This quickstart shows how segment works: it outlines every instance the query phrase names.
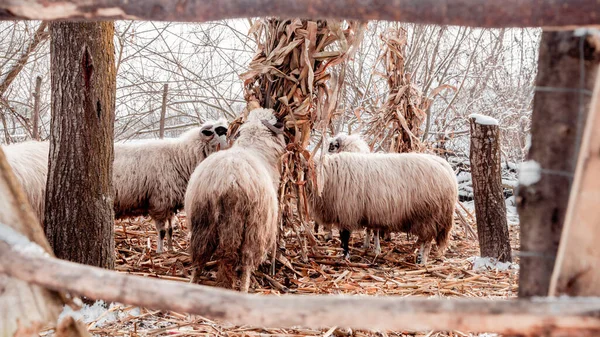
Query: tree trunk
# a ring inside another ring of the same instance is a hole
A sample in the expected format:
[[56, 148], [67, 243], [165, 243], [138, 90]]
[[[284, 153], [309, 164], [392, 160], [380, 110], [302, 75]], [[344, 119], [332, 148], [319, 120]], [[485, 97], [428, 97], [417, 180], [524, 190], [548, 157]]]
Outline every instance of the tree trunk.
[[500, 136], [498, 124], [478, 122], [479, 116], [471, 115], [470, 120], [471, 139], [470, 150], [470, 156], [476, 217], [481, 257], [494, 257], [503, 262], [512, 261], [510, 244], [501, 176]]
[[161, 113], [160, 117], [159, 132], [159, 136], [161, 139], [164, 138], [165, 121], [166, 113], [167, 96], [168, 92], [168, 84], [164, 84], [162, 100]]
[[[519, 187], [518, 204], [521, 227], [519, 297], [546, 296], [560, 240], [582, 132], [591, 95], [575, 90], [581, 88], [592, 91], [600, 57], [600, 46], [589, 37], [575, 37], [571, 31], [562, 32], [544, 32], [540, 43], [538, 67], [531, 130], [532, 138], [528, 159], [536, 162], [545, 170], [555, 174], [543, 174], [537, 182]], [[571, 88], [572, 90], [557, 90], [552, 88]]]
[[41, 76], [37, 76], [36, 81], [36, 85], [34, 95], [33, 93], [34, 99], [34, 105], [32, 117], [32, 138], [39, 141], [40, 139], [39, 133], [40, 103], [40, 95], [42, 80]]
[[114, 222], [112, 176], [114, 116], [115, 104], [116, 76], [113, 44], [114, 22], [79, 23], [53, 22], [51, 26], [51, 61], [52, 109], [49, 166], [44, 223], [47, 237], [57, 257], [81, 263], [107, 268], [114, 268], [114, 244], [113, 231]]

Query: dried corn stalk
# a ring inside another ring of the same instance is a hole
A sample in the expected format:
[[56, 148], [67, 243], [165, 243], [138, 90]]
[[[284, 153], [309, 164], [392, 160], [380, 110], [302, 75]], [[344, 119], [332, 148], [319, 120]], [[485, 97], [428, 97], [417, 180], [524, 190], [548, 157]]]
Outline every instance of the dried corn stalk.
[[309, 177], [314, 179], [314, 170], [310, 152], [307, 150], [310, 140], [311, 133], [316, 124], [322, 130], [328, 125], [336, 105], [335, 100], [338, 95], [333, 95], [327, 85], [330, 75], [327, 69], [344, 61], [359, 39], [355, 38], [357, 29], [362, 34], [363, 24], [348, 21], [346, 29], [342, 28], [342, 23], [336, 21], [291, 19], [287, 20], [270, 18], [259, 20], [252, 26], [251, 31], [255, 36], [258, 47], [257, 52], [249, 66], [249, 70], [240, 76], [244, 83], [247, 105], [246, 112], [256, 107], [273, 108], [279, 117], [285, 120], [288, 148], [282, 159], [280, 197], [280, 206], [283, 224], [288, 228], [293, 228], [301, 239], [299, 228], [303, 227], [311, 242], [315, 242], [310, 231], [306, 230], [306, 215], [308, 211], [304, 188], [306, 181]]
[[405, 58], [407, 42], [407, 34], [405, 29], [404, 28], [391, 29], [382, 34], [381, 38], [386, 48], [380, 58], [384, 66], [389, 88], [389, 94], [384, 104], [370, 120], [366, 134], [375, 143], [379, 143], [387, 152], [404, 152], [423, 151], [424, 147], [420, 140], [420, 127], [426, 117], [426, 111], [433, 100], [425, 97], [419, 89], [411, 83], [411, 75], [405, 71]]

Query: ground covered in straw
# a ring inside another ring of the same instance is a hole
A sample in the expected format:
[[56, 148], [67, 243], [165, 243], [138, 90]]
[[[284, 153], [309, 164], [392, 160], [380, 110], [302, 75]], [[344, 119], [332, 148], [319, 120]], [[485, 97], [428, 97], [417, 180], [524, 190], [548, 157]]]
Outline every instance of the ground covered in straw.
[[[362, 249], [362, 233], [354, 233], [351, 243], [353, 247], [351, 262], [342, 261], [337, 234], [332, 241], [326, 241], [322, 232], [317, 235], [317, 246], [309, 250], [308, 261], [303, 261], [298, 241], [291, 232], [286, 239], [286, 251], [278, 260], [276, 276], [272, 279], [267, 275], [268, 265], [252, 278], [252, 292], [263, 294], [350, 294], [420, 296], [503, 298], [516, 297], [517, 289], [518, 269], [515, 264], [499, 269], [482, 266], [472, 258], [479, 254], [477, 240], [466, 239], [463, 227], [459, 223], [453, 228], [451, 245], [443, 260], [437, 260], [432, 256], [426, 269], [413, 264], [414, 255], [410, 249], [417, 238], [409, 238], [404, 234], [394, 234], [390, 242], [382, 241], [382, 254], [376, 257]], [[112, 336], [333, 336], [353, 335], [358, 336], [474, 336], [466, 332], [455, 332], [359, 331], [348, 331], [340, 329], [268, 329], [234, 326], [183, 313], [163, 312], [117, 305], [113, 306], [98, 317], [88, 319], [90, 331], [94, 334]], [[179, 225], [174, 234], [175, 251], [161, 254], [154, 253], [157, 235], [149, 218], [134, 219], [116, 222], [116, 238], [117, 271], [151, 277], [188, 282], [191, 275], [189, 256], [187, 250], [189, 229], [186, 224], [184, 215], [179, 215]], [[202, 284], [213, 285], [215, 278], [214, 261], [202, 279]], [[518, 225], [511, 225], [510, 230], [513, 251], [518, 249]], [[480, 336], [496, 336], [491, 333]]]

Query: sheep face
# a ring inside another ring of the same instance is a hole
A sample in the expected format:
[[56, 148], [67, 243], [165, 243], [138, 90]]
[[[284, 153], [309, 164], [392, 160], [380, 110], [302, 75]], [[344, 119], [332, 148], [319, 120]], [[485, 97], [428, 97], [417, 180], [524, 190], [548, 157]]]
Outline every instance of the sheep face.
[[338, 153], [340, 152], [341, 142], [340, 135], [337, 136], [329, 141], [328, 153]]
[[209, 144], [213, 148], [217, 150], [224, 149], [228, 147], [226, 137], [227, 132], [228, 128], [227, 121], [222, 118], [214, 122], [210, 121], [205, 122], [200, 128], [200, 137], [201, 141]]
[[[284, 123], [278, 120], [272, 109], [265, 109], [259, 108], [251, 111], [248, 116], [247, 120], [240, 128], [235, 141], [236, 145], [250, 148], [257, 147], [261, 149], [270, 148], [274, 150], [278, 156], [282, 154], [285, 144], [283, 133], [284, 129]], [[274, 152], [272, 151], [266, 151], [265, 153]]]
[[348, 135], [344, 133], [340, 133], [335, 136], [329, 140], [327, 152], [329, 154], [334, 154], [344, 152], [370, 153], [371, 151], [368, 145], [360, 136], [355, 134], [351, 135]]

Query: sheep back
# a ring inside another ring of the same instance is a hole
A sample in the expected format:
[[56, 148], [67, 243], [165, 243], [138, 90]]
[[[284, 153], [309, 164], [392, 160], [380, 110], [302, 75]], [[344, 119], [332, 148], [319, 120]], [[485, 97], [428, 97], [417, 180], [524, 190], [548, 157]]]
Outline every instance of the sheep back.
[[[200, 164], [193, 173], [185, 197], [185, 209], [191, 228], [191, 255], [193, 263], [201, 269], [214, 253], [221, 260], [220, 267], [248, 266], [254, 269], [262, 262], [267, 251], [275, 242], [277, 230], [278, 204], [276, 191], [273, 186], [270, 170], [251, 150], [240, 148], [234, 148], [212, 155]], [[219, 285], [228, 288], [233, 288], [234, 269], [228, 270], [220, 270]]]
[[121, 218], [148, 214], [154, 219], [160, 221], [166, 221], [178, 210], [183, 208], [183, 204], [186, 186], [195, 167], [205, 158], [216, 149], [216, 145], [204, 141], [200, 132], [201, 128], [193, 128], [178, 138], [172, 139], [157, 139], [131, 143], [115, 143], [115, 156], [113, 170], [113, 182], [115, 189], [115, 218]]
[[458, 190], [456, 180], [448, 163], [429, 154], [367, 154], [346, 152], [322, 157], [322, 195], [318, 196], [309, 183], [309, 198], [315, 218], [325, 223], [330, 222], [338, 225], [341, 229], [354, 230], [363, 227], [411, 233], [428, 242], [434, 239], [442, 251], [447, 245], [449, 234], [453, 221], [454, 208], [458, 197]]

